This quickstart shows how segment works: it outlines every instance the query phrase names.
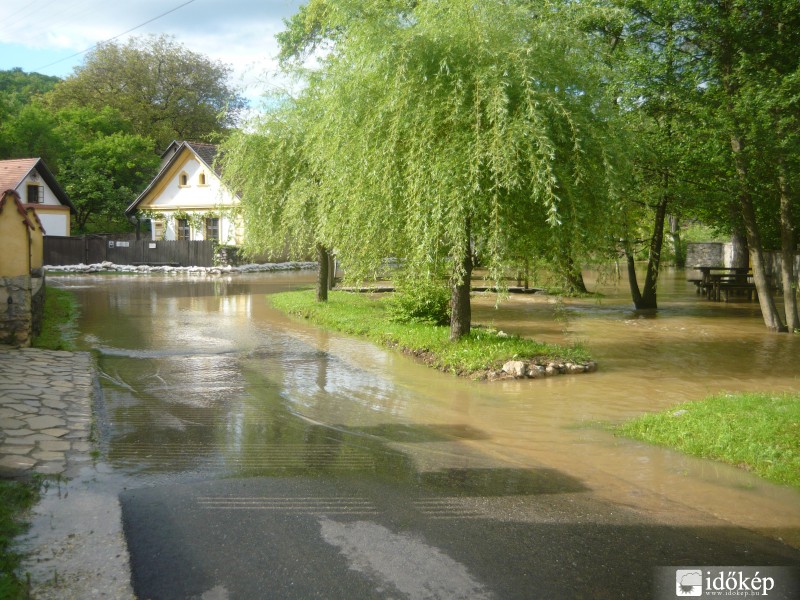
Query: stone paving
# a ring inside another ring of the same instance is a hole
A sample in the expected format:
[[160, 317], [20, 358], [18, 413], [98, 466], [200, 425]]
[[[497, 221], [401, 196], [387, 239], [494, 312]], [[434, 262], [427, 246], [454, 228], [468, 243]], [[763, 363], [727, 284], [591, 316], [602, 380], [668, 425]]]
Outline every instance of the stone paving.
[[29, 348], [17, 349], [0, 346], [0, 476], [12, 477], [35, 473], [51, 475], [66, 475], [70, 466], [90, 459], [91, 403], [93, 384], [93, 367], [90, 354]]

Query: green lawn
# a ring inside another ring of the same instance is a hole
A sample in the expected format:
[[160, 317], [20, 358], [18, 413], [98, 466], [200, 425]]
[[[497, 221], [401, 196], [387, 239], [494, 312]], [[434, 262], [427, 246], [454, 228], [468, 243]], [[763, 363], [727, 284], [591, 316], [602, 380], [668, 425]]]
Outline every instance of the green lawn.
[[651, 443], [676, 449], [690, 455], [722, 461], [749, 470], [772, 482], [800, 488], [800, 393], [777, 395], [762, 393], [719, 394], [701, 401], [687, 403], [656, 414], [648, 414], [618, 426], [615, 430], [621, 435]]
[[419, 322], [395, 322], [390, 319], [386, 299], [371, 295], [340, 292], [330, 292], [328, 303], [317, 303], [313, 291], [279, 293], [269, 296], [271, 304], [281, 311], [305, 318], [322, 327], [365, 338], [416, 356], [437, 369], [462, 375], [478, 377], [491, 370], [499, 370], [507, 360], [535, 360], [545, 363], [553, 361], [583, 363], [589, 360], [588, 352], [580, 346], [566, 347], [542, 343], [516, 336], [500, 337], [495, 331], [474, 326], [470, 335], [456, 342], [449, 341], [449, 327]]
[[73, 341], [76, 323], [79, 312], [78, 305], [74, 295], [70, 292], [59, 288], [48, 286], [46, 290], [42, 331], [33, 341], [33, 347], [55, 350], [73, 350]]

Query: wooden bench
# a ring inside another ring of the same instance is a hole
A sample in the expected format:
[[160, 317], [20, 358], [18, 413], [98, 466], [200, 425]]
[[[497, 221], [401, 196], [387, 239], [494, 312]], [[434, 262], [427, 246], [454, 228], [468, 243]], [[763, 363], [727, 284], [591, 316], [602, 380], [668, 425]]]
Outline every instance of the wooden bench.
[[721, 282], [718, 287], [716, 300], [720, 301], [720, 294], [724, 295], [725, 302], [728, 302], [731, 294], [738, 293], [740, 292], [747, 296], [748, 300], [752, 302], [753, 298], [757, 299], [757, 291], [754, 283]]

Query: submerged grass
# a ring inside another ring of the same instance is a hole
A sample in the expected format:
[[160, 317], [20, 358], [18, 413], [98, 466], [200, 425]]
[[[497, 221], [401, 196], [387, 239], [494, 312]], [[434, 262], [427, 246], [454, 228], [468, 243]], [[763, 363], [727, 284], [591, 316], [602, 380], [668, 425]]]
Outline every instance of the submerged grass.
[[74, 340], [77, 320], [79, 313], [77, 300], [71, 292], [59, 288], [48, 286], [46, 290], [43, 321], [41, 333], [33, 341], [32, 347], [55, 350], [74, 350]]
[[396, 322], [391, 320], [386, 299], [368, 295], [339, 292], [331, 292], [327, 303], [316, 302], [313, 292], [301, 291], [270, 295], [272, 306], [284, 312], [306, 318], [320, 326], [348, 334], [367, 338], [381, 344], [391, 346], [418, 357], [437, 369], [462, 375], [479, 376], [487, 371], [497, 370], [508, 360], [566, 361], [583, 362], [590, 360], [587, 351], [578, 345], [570, 347], [542, 343], [516, 336], [501, 337], [491, 330], [474, 327], [469, 335], [456, 342], [449, 341], [449, 327], [420, 322]]
[[772, 482], [800, 488], [800, 393], [777, 395], [762, 393], [740, 393], [713, 396], [701, 401], [687, 403], [656, 414], [647, 414], [615, 428], [619, 434], [643, 441], [676, 449], [690, 455], [722, 461], [753, 472]]
[[22, 515], [35, 504], [39, 496], [39, 484], [35, 482], [28, 482], [0, 480], [0, 598], [12, 600], [24, 599], [29, 597], [27, 583], [19, 579], [16, 573], [21, 561], [21, 556], [12, 550], [14, 538], [26, 530], [27, 526], [21, 519]]

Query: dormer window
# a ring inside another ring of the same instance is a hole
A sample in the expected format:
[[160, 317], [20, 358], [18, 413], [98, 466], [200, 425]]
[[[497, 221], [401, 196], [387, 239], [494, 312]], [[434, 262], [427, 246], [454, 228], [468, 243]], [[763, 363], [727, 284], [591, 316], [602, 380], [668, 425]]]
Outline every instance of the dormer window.
[[182, 172], [179, 176], [179, 187], [188, 187], [189, 185], [189, 178], [187, 173], [186, 172]]

